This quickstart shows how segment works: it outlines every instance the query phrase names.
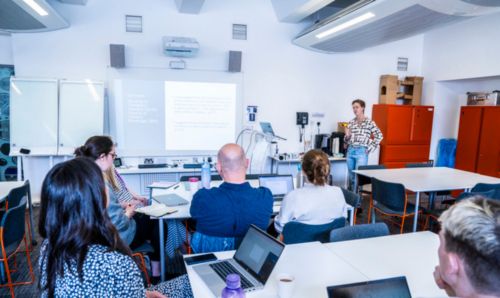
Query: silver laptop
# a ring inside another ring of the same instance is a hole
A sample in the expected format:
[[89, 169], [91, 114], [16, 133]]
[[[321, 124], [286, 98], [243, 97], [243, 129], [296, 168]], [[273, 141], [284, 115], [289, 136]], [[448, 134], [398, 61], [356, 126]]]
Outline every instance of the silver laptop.
[[275, 135], [274, 131], [273, 130], [272, 126], [270, 122], [260, 122], [260, 125], [263, 133], [271, 136], [278, 139], [285, 140], [286, 140], [285, 138]]
[[216, 297], [220, 297], [222, 291], [225, 286], [225, 279], [228, 274], [235, 273], [240, 275], [242, 289], [247, 292], [263, 288], [283, 251], [285, 245], [255, 226], [253, 224], [249, 229], [232, 259], [222, 260], [193, 266], [194, 271], [196, 272], [211, 291]]
[[167, 195], [163, 195], [153, 196], [153, 199], [157, 202], [165, 205], [169, 207], [173, 207], [178, 206], [190, 204], [187, 200], [176, 194], [165, 194]]
[[259, 177], [259, 185], [268, 188], [271, 192], [275, 201], [282, 201], [285, 195], [294, 189], [293, 180], [292, 175], [279, 175], [275, 176], [263, 176]]

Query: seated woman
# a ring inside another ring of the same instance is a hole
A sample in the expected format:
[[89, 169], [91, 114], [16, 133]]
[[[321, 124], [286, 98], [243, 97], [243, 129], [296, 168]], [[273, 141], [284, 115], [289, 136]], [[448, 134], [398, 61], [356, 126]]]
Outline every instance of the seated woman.
[[274, 225], [276, 230], [281, 233], [285, 224], [291, 221], [295, 221], [307, 224], [316, 225], [325, 224], [331, 222], [335, 219], [341, 217], [347, 217], [347, 205], [341, 189], [327, 184], [330, 173], [330, 163], [326, 154], [319, 150], [310, 150], [304, 155], [302, 163], [302, 170], [307, 180], [303, 188], [297, 189], [287, 194], [282, 202], [280, 211], [276, 217]]
[[[135, 213], [136, 204], [127, 203], [121, 204], [118, 200], [116, 189], [112, 186], [112, 182], [106, 179], [106, 184], [109, 196], [109, 203], [107, 207], [108, 214], [123, 241], [133, 249], [137, 248], [149, 240], [154, 248], [154, 252], [149, 256], [151, 257], [152, 273], [153, 277], [158, 277], [160, 274], [160, 263], [159, 265], [160, 255], [159, 231], [158, 221], [152, 220], [147, 216]], [[113, 161], [116, 155], [114, 144], [111, 138], [107, 136], [93, 136], [87, 140], [85, 144], [75, 150], [75, 156], [87, 157], [95, 161], [104, 174], [113, 166]], [[104, 176], [109, 179], [109, 174]]]
[[145, 290], [139, 268], [132, 258], [130, 249], [120, 238], [106, 211], [107, 199], [107, 191], [100, 168], [91, 160], [86, 158], [78, 158], [55, 165], [45, 177], [42, 187], [39, 232], [44, 240], [41, 247], [39, 263], [40, 267], [40, 275], [39, 286], [42, 297], [166, 297], [162, 294], [172, 297], [192, 297], [191, 289], [186, 275], [165, 283], [160, 284], [149, 290]]
[[113, 164], [109, 168], [109, 169], [105, 171], [105, 178], [108, 182], [112, 189], [114, 194], [121, 205], [125, 208], [129, 204], [139, 207], [146, 206], [148, 203], [148, 199], [139, 195], [135, 193], [126, 186], [125, 182], [117, 171]]

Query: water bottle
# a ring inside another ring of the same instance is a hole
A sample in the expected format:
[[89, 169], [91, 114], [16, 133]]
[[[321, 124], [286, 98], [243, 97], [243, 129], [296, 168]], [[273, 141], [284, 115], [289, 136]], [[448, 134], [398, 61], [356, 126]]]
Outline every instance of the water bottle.
[[304, 183], [304, 176], [301, 168], [301, 164], [299, 163], [297, 167], [298, 173], [297, 171], [296, 180], [296, 188], [300, 188], [303, 187]]
[[208, 189], [210, 189], [211, 180], [211, 176], [210, 165], [208, 161], [206, 160], [205, 160], [201, 168], [201, 175], [202, 187]]
[[245, 294], [242, 288], [241, 287], [240, 276], [237, 274], [228, 274], [226, 278], [226, 286], [223, 290], [221, 294], [221, 298], [245, 298]]

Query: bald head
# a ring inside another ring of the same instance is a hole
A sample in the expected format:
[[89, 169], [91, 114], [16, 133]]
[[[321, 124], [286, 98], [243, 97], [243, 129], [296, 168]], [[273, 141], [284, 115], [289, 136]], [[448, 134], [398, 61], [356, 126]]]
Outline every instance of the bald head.
[[220, 165], [220, 169], [226, 174], [240, 174], [242, 173], [245, 175], [248, 163], [246, 158], [245, 153], [242, 147], [234, 143], [230, 143], [225, 145], [219, 150], [218, 155], [218, 164]]

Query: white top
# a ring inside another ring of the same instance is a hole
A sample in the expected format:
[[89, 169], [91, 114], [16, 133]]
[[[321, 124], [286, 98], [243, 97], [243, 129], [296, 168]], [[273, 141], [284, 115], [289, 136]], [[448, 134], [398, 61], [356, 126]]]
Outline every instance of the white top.
[[278, 232], [282, 232], [284, 225], [291, 221], [297, 221], [302, 223], [314, 225], [325, 224], [331, 222], [335, 219], [341, 217], [347, 217], [347, 205], [342, 191], [339, 187], [327, 185], [321, 186], [317, 186], [312, 184], [306, 183], [303, 188], [297, 189], [287, 194], [283, 200], [278, 214], [275, 218], [275, 227]]
[[445, 167], [426, 167], [421, 168], [380, 169], [374, 170], [355, 170], [354, 172], [358, 174], [388, 182], [404, 184], [405, 188], [414, 192], [437, 191], [446, 190], [469, 189], [479, 183], [487, 183], [491, 184], [500, 183], [500, 179], [471, 172]]
[[332, 252], [346, 261], [365, 275], [371, 280], [400, 276], [406, 276], [412, 297], [447, 297], [445, 291], [438, 288], [434, 280], [433, 275], [434, 268], [439, 262], [437, 253], [440, 241], [438, 235], [428, 231], [422, 232], [401, 234], [388, 236], [349, 241], [330, 243], [324, 245]]

